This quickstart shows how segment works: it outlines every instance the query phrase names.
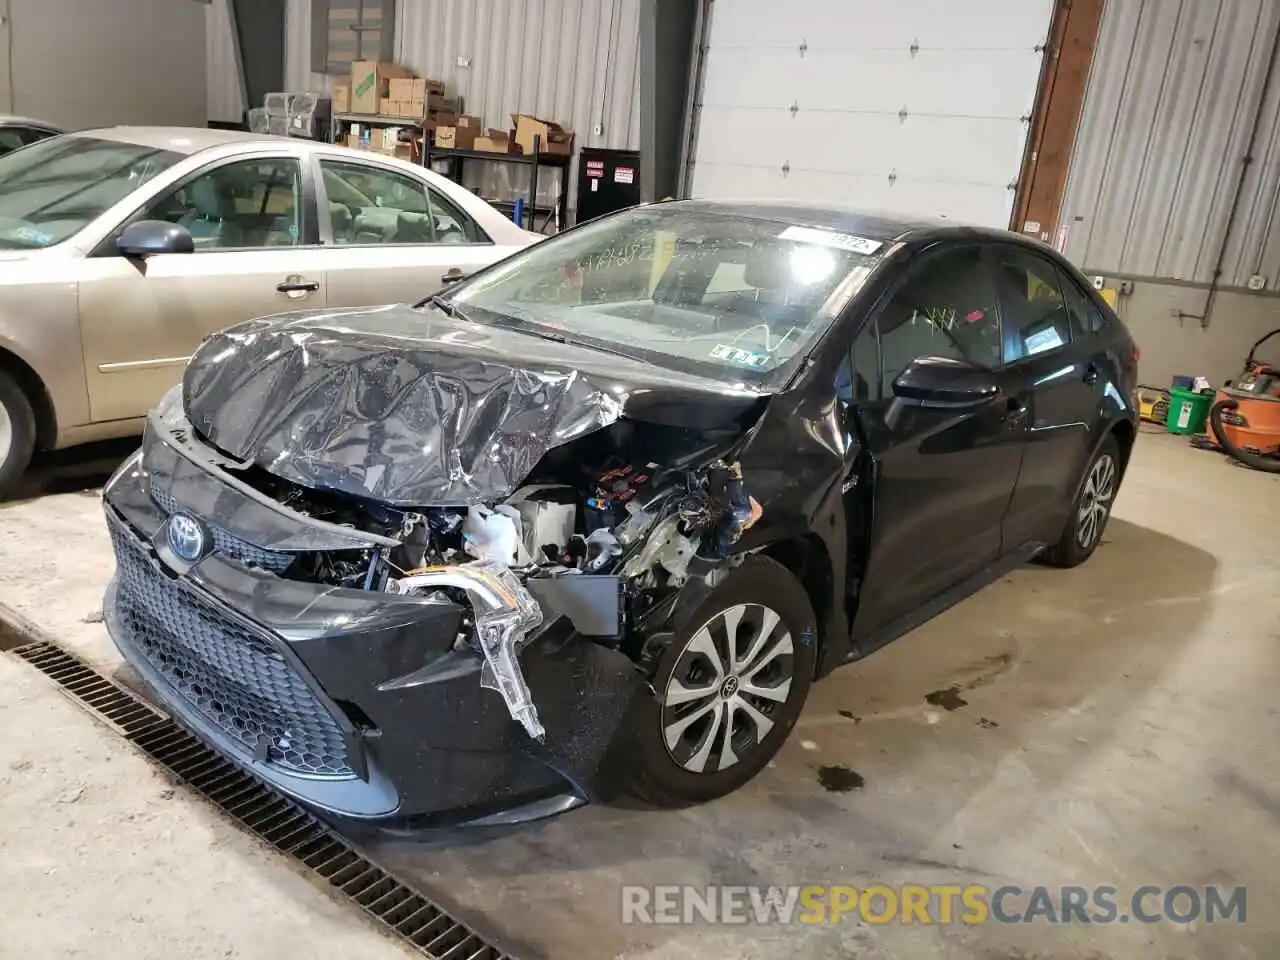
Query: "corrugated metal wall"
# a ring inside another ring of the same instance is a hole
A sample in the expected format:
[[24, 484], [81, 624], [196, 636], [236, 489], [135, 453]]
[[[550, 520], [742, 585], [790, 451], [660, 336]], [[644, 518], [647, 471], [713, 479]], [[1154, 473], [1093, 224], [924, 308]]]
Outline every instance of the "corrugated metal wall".
[[[446, 81], [450, 93], [464, 96], [466, 110], [496, 127], [508, 127], [511, 112], [530, 113], [565, 124], [577, 133], [576, 145], [638, 149], [640, 144], [639, 100], [640, 78], [640, 0], [399, 0], [396, 38], [400, 62], [423, 75]], [[468, 67], [459, 66], [459, 58], [469, 58]], [[604, 128], [599, 136], [592, 131], [597, 124]]]
[[208, 121], [242, 122], [245, 107], [243, 83], [236, 54], [229, 10], [229, 0], [211, 0], [206, 9], [206, 54]]
[[[397, 60], [421, 74], [447, 82], [450, 94], [464, 97], [466, 110], [496, 127], [508, 127], [510, 112], [526, 112], [562, 123], [576, 132], [576, 146], [640, 149], [640, 0], [398, 0], [396, 31]], [[310, 70], [311, 0], [287, 0], [286, 80], [290, 90], [327, 90], [329, 79]], [[460, 57], [469, 63], [459, 67]]]
[[[1280, 5], [1274, 0], [1109, 0], [1102, 23], [1060, 220], [1069, 230], [1066, 253], [1087, 271], [1207, 283], [1211, 279], [1261, 91], [1271, 39], [1280, 21]], [[1250, 274], [1263, 273], [1274, 287], [1280, 280], [1280, 224], [1276, 215], [1280, 180], [1280, 82], [1275, 82], [1263, 112], [1251, 168], [1243, 190], [1222, 279], [1224, 286], [1244, 286]]]

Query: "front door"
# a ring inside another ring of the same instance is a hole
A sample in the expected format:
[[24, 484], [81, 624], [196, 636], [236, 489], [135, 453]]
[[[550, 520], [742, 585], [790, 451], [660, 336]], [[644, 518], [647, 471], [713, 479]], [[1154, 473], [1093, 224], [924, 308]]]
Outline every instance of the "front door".
[[[993, 370], [1002, 385], [999, 319], [990, 277], [979, 246], [939, 250], [918, 265], [873, 319], [878, 338], [880, 376], [871, 400], [858, 403], [859, 416], [876, 474], [864, 578], [854, 627], [855, 638], [864, 637], [906, 615], [1002, 555], [1001, 525], [1018, 477], [1023, 452], [1024, 410], [1005, 392], [978, 406], [961, 409], [938, 409], [909, 404], [893, 396], [893, 383], [911, 361], [926, 355], [959, 359]], [[876, 349], [877, 338], [863, 335], [854, 350]]]
[[303, 200], [303, 169], [295, 157], [263, 156], [221, 163], [201, 171], [130, 219], [166, 220], [183, 226], [192, 234], [195, 253], [154, 255], [145, 259], [126, 258], [114, 250], [114, 236], [104, 244], [103, 254], [86, 258], [79, 286], [81, 329], [91, 415], [96, 422], [142, 417], [179, 379], [189, 357], [209, 334], [250, 318], [326, 304], [320, 251], [314, 242], [314, 213]]
[[1033, 540], [1050, 542], [1060, 534], [1095, 438], [1092, 434], [1102, 399], [1104, 380], [1100, 375], [1101, 362], [1082, 324], [1085, 306], [1074, 298], [1083, 298], [1050, 260], [1015, 246], [996, 246], [990, 250], [999, 299], [1003, 337], [1002, 355], [1012, 385], [1028, 408], [1027, 447], [1017, 485], [1005, 523], [1005, 538], [1014, 546]]
[[355, 307], [394, 303], [415, 303], [448, 283], [447, 275], [465, 276], [498, 258], [497, 248], [473, 221], [423, 180], [388, 166], [369, 161], [323, 158], [319, 159], [322, 216], [327, 216], [326, 243], [329, 252], [326, 264], [328, 304], [334, 307]]

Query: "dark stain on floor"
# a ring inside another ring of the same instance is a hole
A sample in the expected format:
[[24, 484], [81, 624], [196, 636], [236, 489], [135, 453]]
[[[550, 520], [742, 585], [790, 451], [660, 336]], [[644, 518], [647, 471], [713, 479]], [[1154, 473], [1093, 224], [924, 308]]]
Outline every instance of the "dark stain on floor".
[[977, 725], [985, 729], [995, 728], [999, 726], [997, 722], [984, 717], [980, 717], [977, 722]]
[[825, 765], [818, 768], [818, 781], [827, 792], [846, 793], [863, 787], [865, 783], [864, 778], [856, 772], [842, 765]]
[[856, 723], [860, 723], [862, 718], [847, 710], [839, 710], [838, 714], [842, 717], [849, 719]]
[[930, 693], [925, 696], [925, 702], [933, 706], [940, 707], [948, 711], [953, 711], [969, 703], [959, 695], [960, 687], [953, 686], [948, 688]]

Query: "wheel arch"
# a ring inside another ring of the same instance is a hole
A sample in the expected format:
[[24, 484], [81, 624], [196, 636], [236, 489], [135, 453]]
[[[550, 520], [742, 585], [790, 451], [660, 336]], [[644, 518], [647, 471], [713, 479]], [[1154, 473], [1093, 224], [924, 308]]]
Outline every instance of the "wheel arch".
[[30, 402], [36, 421], [36, 449], [44, 452], [56, 446], [58, 428], [55, 409], [49, 390], [35, 369], [16, 353], [0, 343], [0, 370], [11, 376]]
[[1124, 477], [1135, 441], [1137, 432], [1135, 423], [1127, 418], [1120, 418], [1112, 425], [1104, 436], [1109, 435], [1116, 439], [1120, 455], [1120, 477]]

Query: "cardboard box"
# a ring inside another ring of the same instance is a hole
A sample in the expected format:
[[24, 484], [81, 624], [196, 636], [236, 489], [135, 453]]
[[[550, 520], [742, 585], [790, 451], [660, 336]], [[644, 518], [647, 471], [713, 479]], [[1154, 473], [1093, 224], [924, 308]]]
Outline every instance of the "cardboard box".
[[527, 115], [518, 114], [513, 116], [515, 131], [515, 141], [522, 153], [530, 154], [534, 152], [534, 139], [540, 138], [540, 153], [568, 155], [572, 153], [573, 145], [573, 134], [554, 122]]
[[351, 104], [351, 88], [349, 83], [339, 83], [334, 85], [331, 96], [332, 106], [333, 113], [345, 113], [350, 112]]
[[467, 115], [463, 114], [458, 117], [455, 125], [461, 127], [476, 128], [477, 134], [483, 125], [480, 117], [473, 115]]
[[382, 116], [405, 119], [411, 121], [421, 121], [423, 117], [421, 110], [421, 103], [417, 101], [401, 101], [388, 99], [383, 102]]
[[387, 85], [387, 96], [390, 101], [410, 101], [414, 99], [414, 79], [410, 77], [391, 77]]
[[504, 154], [512, 152], [514, 144], [508, 131], [489, 129], [486, 134], [475, 138], [472, 149], [479, 151]]
[[475, 143], [480, 130], [476, 127], [457, 125], [446, 125], [435, 127], [435, 145], [440, 148], [449, 149], [475, 149]]
[[359, 60], [352, 63], [350, 108], [351, 112], [375, 115], [379, 113], [384, 100], [389, 99], [389, 87], [391, 80], [412, 77], [411, 71], [392, 63], [372, 60]]
[[407, 99], [422, 100], [426, 101], [429, 97], [443, 95], [446, 86], [443, 82], [427, 78], [416, 77], [412, 82], [412, 95]]

